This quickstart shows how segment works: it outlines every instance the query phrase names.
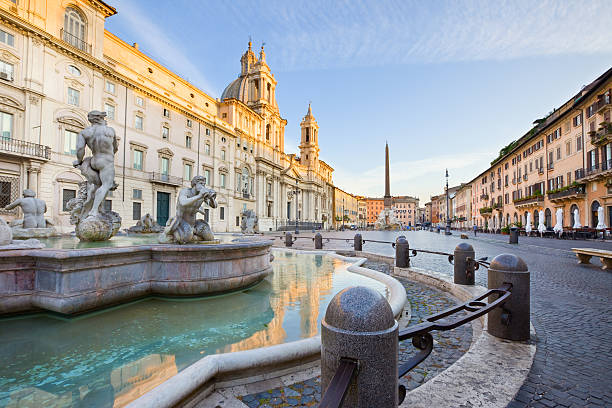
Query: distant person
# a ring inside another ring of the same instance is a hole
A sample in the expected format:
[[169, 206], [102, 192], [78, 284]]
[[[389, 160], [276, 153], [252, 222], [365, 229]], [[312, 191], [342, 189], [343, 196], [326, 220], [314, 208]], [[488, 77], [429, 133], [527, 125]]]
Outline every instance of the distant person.
[[474, 225], [473, 228], [474, 236], [477, 236], [477, 229], [478, 229], [477, 225]]

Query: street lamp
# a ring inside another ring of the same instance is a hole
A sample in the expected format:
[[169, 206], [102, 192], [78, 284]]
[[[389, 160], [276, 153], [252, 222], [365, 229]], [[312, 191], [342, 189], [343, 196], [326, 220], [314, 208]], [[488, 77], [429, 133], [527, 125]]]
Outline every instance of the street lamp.
[[446, 169], [446, 220], [445, 235], [451, 235], [451, 226], [450, 213], [449, 211], [450, 207], [449, 203], [448, 178], [449, 177], [448, 173], [448, 169]]
[[296, 202], [296, 219], [295, 230], [295, 234], [299, 234], [298, 223], [298, 197], [297, 197], [299, 192], [298, 187], [298, 179], [296, 178], [295, 196]]
[[345, 212], [344, 197], [343, 198], [343, 203], [342, 210], [343, 208], [342, 217], [342, 230], [344, 230], [344, 222]]

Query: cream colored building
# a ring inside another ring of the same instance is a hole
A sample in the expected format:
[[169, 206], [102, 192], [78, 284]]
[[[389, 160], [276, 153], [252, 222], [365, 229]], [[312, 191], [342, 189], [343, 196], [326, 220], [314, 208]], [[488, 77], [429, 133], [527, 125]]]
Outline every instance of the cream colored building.
[[472, 195], [471, 190], [471, 184], [467, 183], [461, 185], [453, 197], [453, 226], [461, 229], [473, 227], [471, 216], [472, 215], [471, 206]]
[[419, 199], [414, 197], [408, 196], [394, 196], [392, 200], [396, 216], [398, 220], [399, 220], [403, 227], [410, 226], [415, 226], [417, 222], [417, 211], [419, 204]]
[[[310, 107], [301, 122], [299, 154], [285, 154], [284, 149], [284, 132], [287, 121], [281, 117], [275, 96], [277, 83], [267, 64], [263, 47], [256, 56], [250, 42], [241, 59], [239, 77], [227, 86], [219, 100], [208, 95], [141, 52], [136, 44], [127, 44], [105, 29], [105, 19], [115, 14], [116, 10], [100, 0], [44, 0], [29, 2], [0, 0], [0, 119], [2, 130], [0, 145], [0, 208], [17, 198], [24, 188], [31, 188], [48, 204], [47, 216], [63, 231], [72, 231], [65, 205], [75, 194], [82, 177], [73, 167], [77, 133], [87, 126], [87, 111], [106, 110], [108, 124], [115, 129], [119, 142], [115, 165], [117, 187], [105, 205], [122, 215], [124, 228], [131, 226], [147, 212], [163, 225], [174, 212], [177, 192], [196, 174], [203, 175], [218, 193], [218, 208], [209, 210], [208, 217], [214, 231], [239, 231], [239, 214], [244, 209], [254, 209], [258, 215], [260, 230], [283, 228], [296, 220], [309, 225], [330, 225], [333, 209], [332, 168], [319, 158], [319, 129]], [[18, 212], [2, 210], [0, 215], [9, 220], [19, 216]]]
[[359, 226], [359, 199], [355, 196], [337, 187], [334, 187], [334, 227], [337, 229], [341, 227]]

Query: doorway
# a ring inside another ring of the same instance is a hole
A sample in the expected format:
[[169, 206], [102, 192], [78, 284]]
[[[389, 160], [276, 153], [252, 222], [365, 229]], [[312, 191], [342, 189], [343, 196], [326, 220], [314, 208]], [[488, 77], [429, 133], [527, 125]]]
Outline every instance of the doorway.
[[169, 217], [170, 195], [169, 193], [157, 192], [157, 223], [161, 226], [165, 226], [167, 222]]

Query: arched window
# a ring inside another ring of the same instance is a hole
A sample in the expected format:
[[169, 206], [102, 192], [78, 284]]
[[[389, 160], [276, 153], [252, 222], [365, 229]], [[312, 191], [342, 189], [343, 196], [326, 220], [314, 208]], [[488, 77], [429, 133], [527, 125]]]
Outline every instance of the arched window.
[[[575, 204], [573, 204], [570, 208], [570, 227], [573, 228], [575, 224], [575, 218], [574, 213], [578, 208], [579, 207]], [[580, 217], [579, 213], [578, 216], [579, 217]]]
[[513, 220], [514, 218], [514, 223], [518, 223], [518, 215], [515, 211], [514, 215]]
[[547, 208], [545, 211], [545, 224], [547, 228], [548, 229], [552, 228], [552, 215], [551, 210]]
[[86, 36], [86, 24], [85, 19], [79, 11], [71, 7], [66, 8], [64, 24], [63, 39], [71, 45], [84, 51], [88, 51], [87, 49], [85, 40]]
[[600, 204], [598, 201], [594, 201], [591, 206], [591, 226], [595, 229], [599, 221], [598, 218], [598, 210], [600, 206]]
[[306, 143], [308, 143], [310, 139], [310, 128], [306, 128], [305, 131], [305, 139]]
[[269, 141], [270, 139], [270, 124], [267, 124], [266, 127], [266, 140]]
[[533, 219], [534, 219], [533, 223], [533, 227], [537, 228], [539, 224], [539, 212], [538, 210], [534, 210], [534, 214]]

